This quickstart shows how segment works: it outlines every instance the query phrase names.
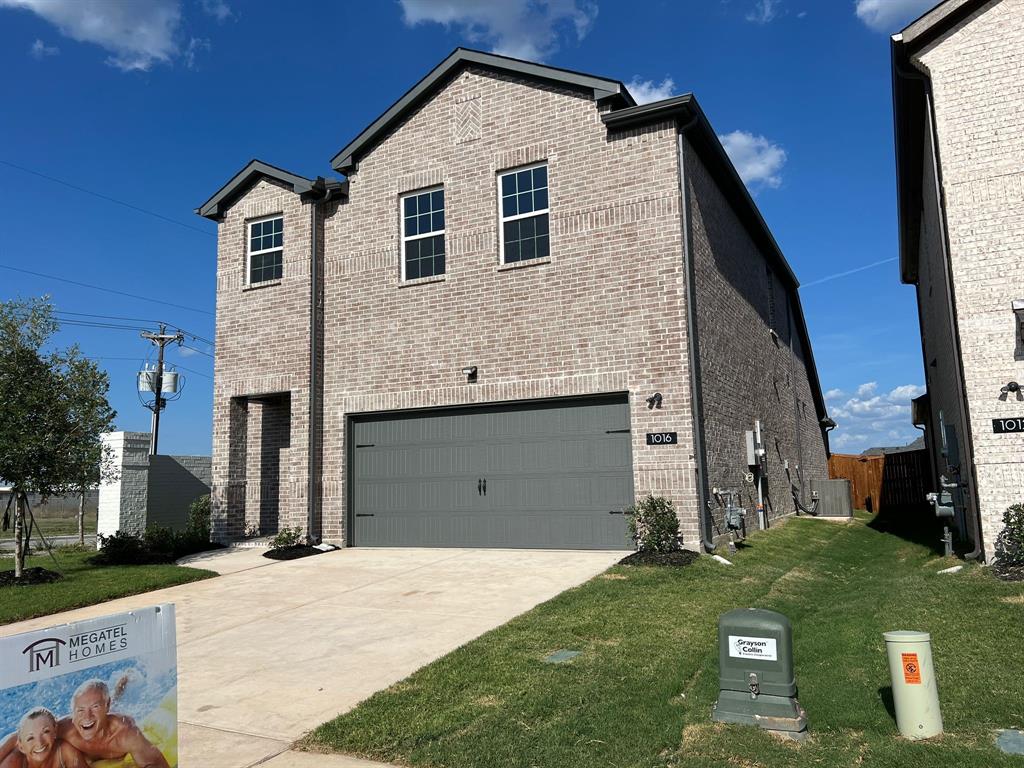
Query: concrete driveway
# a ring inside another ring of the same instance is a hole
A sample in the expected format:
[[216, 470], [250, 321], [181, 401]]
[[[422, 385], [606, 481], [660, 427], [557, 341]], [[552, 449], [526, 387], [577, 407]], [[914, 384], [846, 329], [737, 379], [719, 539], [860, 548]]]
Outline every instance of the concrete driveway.
[[620, 559], [624, 552], [594, 552], [428, 549], [361, 549], [357, 547], [290, 562], [271, 562], [255, 550], [230, 550], [201, 558], [193, 564], [223, 573], [218, 578], [144, 594], [66, 613], [0, 627], [0, 636], [164, 602], [176, 603], [178, 644], [180, 765], [184, 768], [245, 768], [283, 752], [304, 733], [459, 646], [557, 594], [596, 575]]

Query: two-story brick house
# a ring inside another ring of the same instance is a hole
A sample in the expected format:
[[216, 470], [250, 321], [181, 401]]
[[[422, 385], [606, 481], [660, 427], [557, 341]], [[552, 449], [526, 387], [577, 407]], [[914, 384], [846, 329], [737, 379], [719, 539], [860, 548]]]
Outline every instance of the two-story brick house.
[[[795, 497], [809, 503], [809, 482], [826, 476], [827, 420], [793, 274], [692, 95], [638, 106], [621, 82], [459, 48], [337, 154], [331, 164], [345, 182], [305, 178], [253, 160], [197, 211], [218, 222], [217, 311], [214, 430], [214, 536], [221, 540], [298, 524], [315, 538], [350, 545], [625, 548], [629, 545], [623, 508], [641, 494], [665, 495], [676, 503], [688, 547], [724, 534], [720, 489], [733, 490], [752, 513], [761, 484], [765, 523], [795, 510]], [[750, 481], [745, 434], [759, 420], [766, 454], [765, 475]]]
[[927, 395], [918, 402], [917, 422], [925, 427], [936, 487], [944, 476], [956, 509], [953, 521], [963, 540], [974, 545], [969, 557], [992, 556], [1006, 507], [1024, 500], [1024, 271], [1024, 16], [1024, 0], [946, 0], [891, 38], [900, 232], [901, 280], [916, 287]]

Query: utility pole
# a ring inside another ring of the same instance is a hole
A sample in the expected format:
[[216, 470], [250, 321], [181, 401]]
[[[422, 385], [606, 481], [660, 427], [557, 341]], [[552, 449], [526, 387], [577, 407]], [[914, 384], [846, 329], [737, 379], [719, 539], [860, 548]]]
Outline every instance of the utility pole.
[[159, 433], [160, 412], [166, 406], [166, 401], [162, 396], [164, 365], [164, 350], [166, 345], [173, 342], [181, 342], [185, 339], [181, 331], [170, 335], [166, 331], [166, 325], [161, 322], [159, 332], [155, 334], [144, 330], [141, 334], [142, 338], [149, 340], [158, 347], [158, 357], [154, 385], [154, 402], [151, 408], [153, 414], [152, 419], [150, 454], [154, 456], [157, 452]]

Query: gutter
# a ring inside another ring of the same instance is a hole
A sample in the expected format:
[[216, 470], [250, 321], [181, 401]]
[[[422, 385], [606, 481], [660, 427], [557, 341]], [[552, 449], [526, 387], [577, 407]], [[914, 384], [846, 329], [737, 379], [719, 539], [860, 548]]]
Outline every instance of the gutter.
[[319, 221], [322, 208], [336, 193], [345, 194], [348, 186], [344, 183], [328, 182], [321, 177], [313, 182], [313, 192], [320, 192], [320, 197], [310, 197], [311, 210], [310, 215], [310, 315], [308, 421], [307, 534], [308, 540], [322, 541], [322, 531], [317, 527], [319, 490], [319, 441], [321, 404], [320, 399], [320, 373], [318, 364], [320, 353], [318, 331], [322, 315], [321, 282], [319, 252]]
[[681, 211], [682, 247], [683, 252], [685, 297], [687, 307], [689, 375], [694, 425], [693, 437], [695, 457], [697, 461], [698, 524], [702, 546], [707, 553], [717, 549], [710, 532], [707, 458], [705, 448], [703, 411], [695, 289], [695, 269], [693, 257], [690, 198], [685, 170], [685, 132], [698, 122], [700, 115], [693, 115], [689, 121], [678, 126], [677, 141]]

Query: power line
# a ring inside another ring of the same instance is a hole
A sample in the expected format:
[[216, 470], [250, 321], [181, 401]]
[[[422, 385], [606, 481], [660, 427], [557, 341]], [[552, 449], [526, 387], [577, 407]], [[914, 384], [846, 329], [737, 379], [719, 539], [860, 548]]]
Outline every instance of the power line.
[[69, 279], [3, 264], [0, 264], [0, 268], [45, 278], [121, 296], [164, 305], [212, 316], [215, 314], [210, 311], [153, 298], [107, 288]]
[[205, 373], [200, 372], [195, 370], [179, 364], [176, 362], [172, 364], [175, 368], [179, 368], [190, 373], [198, 375], [208, 379], [213, 380], [213, 377]]
[[190, 346], [182, 344], [179, 344], [179, 347], [183, 349], [187, 349], [199, 354], [204, 355], [210, 358], [214, 358], [214, 355], [208, 353]]
[[58, 178], [47, 175], [2, 159], [0, 159], [1, 164], [20, 171], [95, 197], [161, 220], [165, 222], [213, 237], [214, 233], [191, 225], [138, 206], [80, 186]]
[[[138, 318], [104, 315], [88, 313], [65, 311], [67, 310], [55, 310], [55, 315], [69, 315], [77, 317], [88, 317], [102, 319], [132, 321], [144, 322], [150, 324], [159, 324], [163, 323], [178, 330], [184, 335], [192, 339], [214, 346], [214, 342], [193, 332], [166, 322], [167, 321], [144, 318]], [[73, 320], [65, 320], [62, 322], [73, 323]]]

